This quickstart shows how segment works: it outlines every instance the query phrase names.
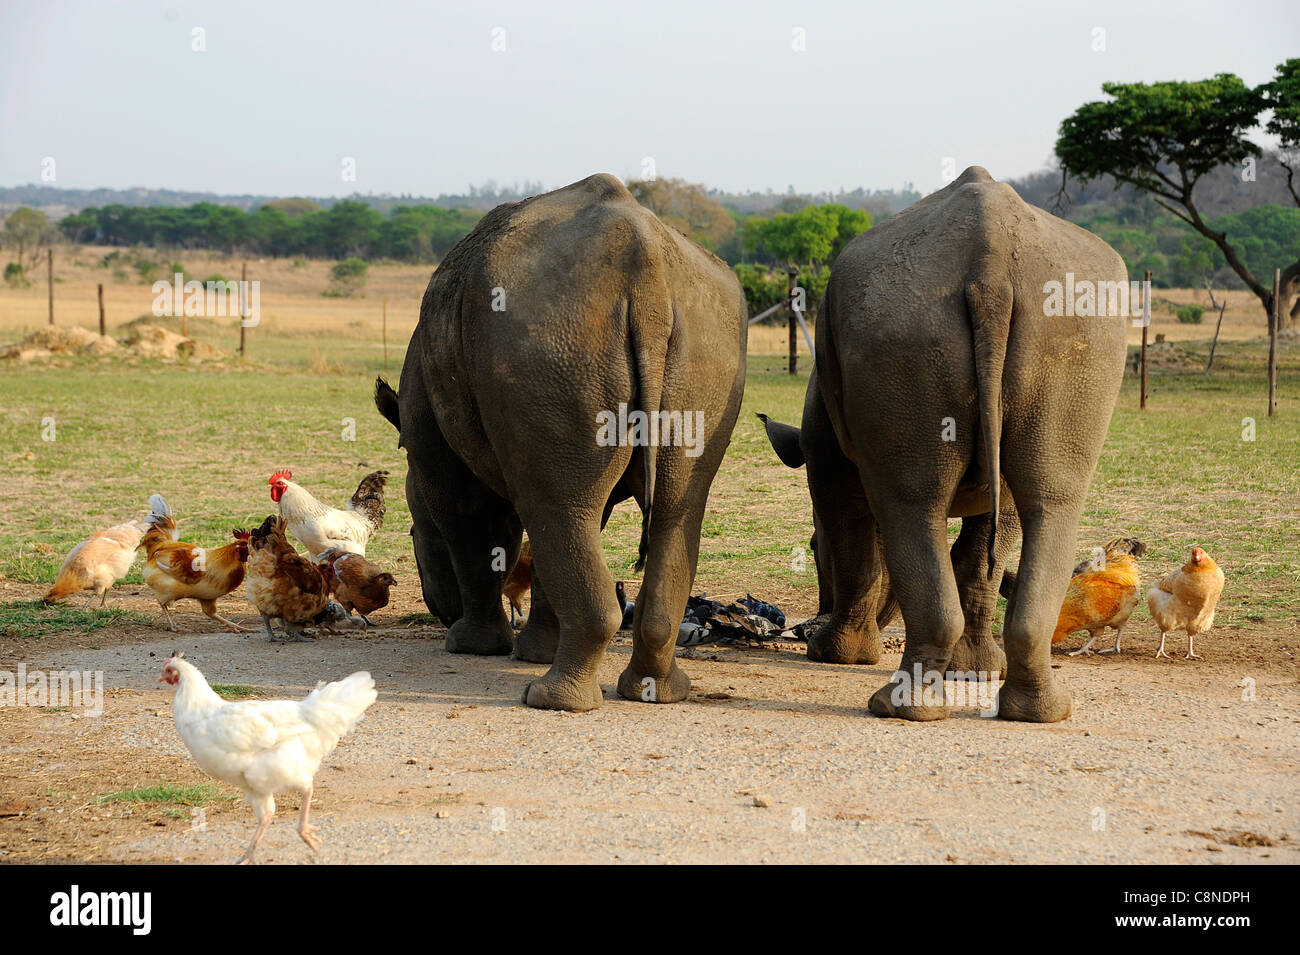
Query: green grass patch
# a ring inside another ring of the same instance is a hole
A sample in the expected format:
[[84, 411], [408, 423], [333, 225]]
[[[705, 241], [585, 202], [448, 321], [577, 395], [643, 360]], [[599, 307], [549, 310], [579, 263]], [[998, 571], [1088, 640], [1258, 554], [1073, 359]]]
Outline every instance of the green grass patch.
[[91, 631], [116, 624], [148, 622], [143, 614], [117, 608], [87, 609], [62, 604], [46, 607], [41, 601], [17, 601], [0, 604], [0, 637], [38, 637], [60, 633]]
[[261, 696], [263, 692], [262, 688], [249, 685], [227, 684], [214, 684], [210, 688], [224, 699], [232, 701], [253, 698]]
[[[297, 481], [327, 504], [343, 507], [363, 475], [379, 467], [391, 470], [384, 529], [370, 542], [367, 556], [395, 574], [401, 587], [419, 593], [403, 487], [406, 463], [393, 429], [372, 407], [373, 380], [384, 364], [379, 345], [339, 331], [326, 346], [319, 334], [273, 333], [274, 322], [256, 330], [251, 360], [187, 364], [70, 361], [66, 367], [13, 366], [0, 375], [0, 448], [4, 448], [6, 494], [0, 526], [0, 576], [49, 584], [68, 550], [95, 529], [142, 515], [149, 493], [162, 492], [176, 512], [182, 539], [209, 547], [229, 542], [231, 529], [254, 527], [275, 510], [265, 481], [276, 468], [292, 468]], [[1300, 342], [1279, 341], [1279, 415], [1265, 414], [1267, 342], [1221, 342], [1212, 374], [1204, 375], [1205, 342], [1177, 342], [1178, 363], [1151, 368], [1148, 409], [1139, 412], [1136, 380], [1126, 376], [1074, 544], [1078, 555], [1118, 534], [1136, 535], [1153, 547], [1143, 563], [1147, 581], [1181, 563], [1192, 545], [1203, 546], [1223, 566], [1228, 580], [1216, 625], [1294, 632], [1300, 607]], [[787, 469], [775, 459], [755, 411], [798, 425], [812, 361], [801, 350], [799, 376], [789, 376], [783, 356], [751, 355], [742, 410], [707, 505], [695, 589], [723, 599], [754, 593], [798, 617], [816, 608], [816, 575], [808, 544], [813, 522], [804, 469]], [[7, 636], [90, 629], [130, 618], [118, 611], [0, 605], [0, 633]], [[626, 501], [612, 513], [603, 541], [614, 578], [634, 581], [641, 514]], [[389, 379], [396, 380], [404, 343], [391, 343]], [[328, 374], [308, 371], [314, 347], [329, 359]], [[41, 440], [45, 415], [57, 421], [57, 441]], [[139, 557], [124, 583], [141, 583]], [[435, 623], [419, 614], [402, 622]]]
[[93, 799], [96, 804], [120, 803], [154, 805], [169, 805], [202, 806], [212, 802], [237, 800], [237, 796], [224, 792], [213, 783], [202, 783], [185, 787], [161, 785], [128, 789], [102, 795]]

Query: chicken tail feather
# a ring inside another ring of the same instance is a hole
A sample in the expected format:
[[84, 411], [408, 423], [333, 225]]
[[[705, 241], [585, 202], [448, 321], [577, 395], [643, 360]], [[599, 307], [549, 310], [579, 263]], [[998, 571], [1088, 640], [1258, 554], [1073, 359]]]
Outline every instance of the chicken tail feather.
[[368, 672], [360, 671], [349, 676], [342, 680], [318, 686], [302, 703], [304, 718], [316, 728], [337, 738], [346, 735], [362, 717], [366, 709], [376, 701], [377, 697], [374, 681]]

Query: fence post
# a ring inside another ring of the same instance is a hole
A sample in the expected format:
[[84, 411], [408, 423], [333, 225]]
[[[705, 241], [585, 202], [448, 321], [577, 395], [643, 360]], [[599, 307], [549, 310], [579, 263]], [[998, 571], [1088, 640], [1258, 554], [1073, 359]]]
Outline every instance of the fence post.
[[246, 283], [247, 264], [245, 260], [241, 267], [241, 280], [239, 288], [239, 302], [240, 336], [239, 353], [242, 360], [245, 357], [246, 351], [245, 302], [244, 298]]
[[55, 325], [54, 310], [53, 267], [53, 251], [52, 247], [47, 250], [47, 271], [48, 293], [48, 321], [51, 326]]
[[1269, 317], [1269, 334], [1270, 340], [1268, 366], [1268, 417], [1275, 415], [1277, 406], [1276, 387], [1277, 365], [1277, 338], [1280, 316], [1281, 287], [1280, 268], [1275, 270], [1272, 305]]
[[1145, 273], [1143, 319], [1140, 360], [1140, 409], [1145, 409], [1147, 401], [1147, 355], [1148, 333], [1152, 315], [1151, 290], [1151, 271], [1147, 269]]
[[104, 287], [102, 283], [98, 283], [98, 290], [99, 327], [100, 337], [106, 336], [105, 306], [104, 303]]
[[789, 356], [788, 361], [788, 374], [797, 376], [797, 339], [796, 318], [794, 305], [798, 274], [798, 270], [791, 265], [788, 269], [788, 295], [787, 299], [788, 339]]
[[1203, 278], [1204, 282], [1212, 304], [1218, 311], [1218, 319], [1207, 362], [1206, 372], [1207, 376], [1211, 369], [1214, 358], [1225, 310], [1228, 303], [1226, 290], [1224, 299], [1221, 305], [1216, 299], [1208, 278]]

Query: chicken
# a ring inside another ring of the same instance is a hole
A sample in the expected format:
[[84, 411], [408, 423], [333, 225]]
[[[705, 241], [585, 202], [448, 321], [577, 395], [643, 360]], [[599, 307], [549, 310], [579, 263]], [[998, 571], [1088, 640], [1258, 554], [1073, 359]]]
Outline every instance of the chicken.
[[522, 596], [530, 593], [532, 584], [532, 558], [530, 541], [523, 540], [519, 557], [504, 585], [503, 590], [511, 609], [511, 626], [515, 626], [516, 614], [522, 614]]
[[173, 703], [174, 724], [185, 746], [205, 773], [241, 790], [260, 823], [249, 847], [237, 863], [249, 865], [274, 816], [276, 794], [291, 789], [304, 794], [298, 829], [300, 837], [315, 852], [321, 844], [308, 820], [315, 776], [323, 759], [333, 751], [339, 740], [355, 726], [378, 697], [369, 672], [357, 672], [338, 682], [321, 683], [301, 701], [287, 700], [226, 702], [212, 690], [202, 673], [179, 654], [165, 661], [160, 681], [178, 688]]
[[[1087, 559], [1077, 564], [1073, 571], [1071, 576], [1077, 576], [1087, 571], [1094, 571], [1103, 568], [1108, 560], [1116, 556], [1128, 554], [1139, 558], [1146, 552], [1147, 548], [1143, 542], [1134, 538], [1113, 538], [1104, 547], [1094, 548], [1093, 554]], [[1010, 594], [1002, 594], [1009, 599]]]
[[143, 577], [161, 605], [169, 630], [177, 632], [168, 607], [179, 599], [192, 598], [198, 601], [203, 613], [218, 623], [237, 632], [253, 632], [216, 614], [216, 600], [236, 590], [243, 583], [249, 552], [249, 531], [233, 530], [233, 543], [211, 550], [174, 540], [175, 522], [170, 515], [157, 520], [144, 535], [140, 543], [146, 554]]
[[309, 560], [300, 555], [288, 542], [285, 535], [285, 519], [270, 514], [259, 528], [251, 532], [244, 584], [248, 597], [262, 615], [265, 627], [272, 641], [276, 640], [271, 624], [271, 618], [280, 619], [288, 633], [297, 641], [308, 639], [298, 626], [329, 620], [333, 614], [327, 585], [319, 569]]
[[389, 599], [389, 588], [396, 583], [394, 577], [360, 555], [348, 553], [338, 548], [330, 548], [320, 555], [318, 566], [326, 580], [331, 593], [349, 613], [356, 611], [367, 626], [371, 625], [367, 615], [388, 605]]
[[1059, 642], [1072, 632], [1086, 629], [1090, 638], [1083, 647], [1070, 652], [1070, 655], [1090, 655], [1099, 633], [1110, 627], [1116, 630], [1115, 643], [1099, 653], [1120, 653], [1122, 631], [1137, 604], [1140, 593], [1140, 580], [1137, 560], [1146, 550], [1146, 545], [1134, 538], [1117, 538], [1110, 541], [1091, 558], [1077, 566], [1069, 584], [1052, 638], [1053, 643]]
[[1161, 640], [1155, 658], [1170, 657], [1163, 649], [1168, 632], [1183, 629], [1188, 635], [1187, 659], [1201, 659], [1194, 652], [1194, 636], [1210, 631], [1213, 624], [1215, 611], [1225, 583], [1225, 575], [1214, 560], [1200, 547], [1194, 547], [1187, 562], [1180, 568], [1170, 572], [1148, 591], [1148, 608], [1161, 633]]
[[154, 521], [170, 516], [170, 508], [160, 495], [154, 494], [149, 498], [150, 512], [143, 520], [127, 522], [95, 531], [87, 540], [76, 545], [67, 555], [53, 585], [42, 600], [47, 607], [60, 599], [86, 589], [94, 590], [84, 606], [89, 606], [97, 595], [100, 599], [100, 607], [105, 604], [108, 589], [128, 572], [133, 563], [142, 536]]
[[344, 551], [364, 555], [368, 542], [381, 526], [385, 512], [384, 491], [389, 471], [384, 470], [372, 472], [363, 478], [345, 510], [329, 507], [291, 480], [292, 472], [280, 469], [269, 478], [271, 500], [276, 503], [291, 532], [307, 549], [310, 555], [317, 557], [332, 546]]

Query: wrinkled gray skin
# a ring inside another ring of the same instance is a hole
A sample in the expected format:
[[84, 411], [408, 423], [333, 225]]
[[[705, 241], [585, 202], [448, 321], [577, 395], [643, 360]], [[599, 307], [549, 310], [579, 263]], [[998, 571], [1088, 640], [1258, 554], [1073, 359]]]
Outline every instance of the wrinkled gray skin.
[[[1100, 238], [1024, 203], [1010, 187], [973, 166], [952, 184], [853, 240], [835, 262], [817, 328], [816, 366], [807, 393], [799, 444], [807, 465], [820, 556], [832, 576], [833, 610], [809, 655], [844, 662], [873, 661], [881, 654], [875, 613], [890, 586], [899, 600], [907, 632], [900, 671], [1002, 670], [1002, 655], [987, 633], [999, 579], [1020, 525], [1024, 545], [1004, 627], [1005, 675], [997, 715], [1009, 719], [1052, 723], [1070, 715], [1071, 695], [1050, 669], [1050, 639], [1073, 564], [1077, 525], [1120, 386], [1126, 349], [1124, 317], [1046, 317], [1044, 284], [1052, 280], [1127, 281], [1123, 260]], [[918, 720], [944, 719], [950, 708], [895, 695], [892, 681], [872, 695], [872, 713]], [[962, 531], [949, 556], [945, 529], [948, 516], [962, 516]], [[945, 417], [955, 420], [956, 441], [942, 441]]]
[[[816, 529], [810, 543], [818, 576], [819, 596], [816, 630], [808, 637], [808, 658], [822, 662], [874, 665], [882, 654], [881, 632], [897, 617], [900, 604], [890, 584], [883, 536], [876, 534], [878, 578], [867, 597], [867, 616], [860, 626], [846, 628], [841, 621], [829, 627], [834, 608], [834, 575], [830, 566], [831, 554], [824, 555]], [[948, 667], [955, 673], [968, 675], [979, 671], [1005, 673], [1005, 657], [991, 636], [992, 618], [998, 592], [1009, 600], [1014, 589], [1015, 573], [1002, 568], [1000, 585], [985, 575], [982, 564], [969, 558], [972, 552], [977, 552], [989, 524], [987, 514], [963, 518], [963, 531], [951, 551], [966, 624], [961, 638], [955, 647]], [[828, 440], [816, 440], [816, 428], [808, 430], [808, 448], [803, 447], [802, 430], [761, 415], [768, 437], [781, 462], [792, 468], [804, 467], [807, 453], [822, 456], [816, 468], [826, 474], [843, 456], [832, 434]], [[999, 526], [999, 570], [1019, 536], [1018, 518], [1009, 498], [1004, 499]]]
[[[500, 597], [526, 527], [533, 548], [531, 613], [513, 648], [521, 660], [552, 663], [548, 673], [527, 685], [522, 701], [534, 707], [585, 711], [601, 705], [597, 666], [622, 617], [599, 535], [615, 503], [632, 496], [642, 509], [645, 574], [634, 620], [632, 658], [618, 681], [618, 693], [629, 699], [671, 703], [686, 698], [691, 682], [674, 661], [675, 639], [696, 570], [700, 530], [709, 489], [734, 428], [743, 392], [747, 330], [745, 302], [737, 281], [728, 266], [656, 219], [613, 176], [597, 175], [549, 194], [495, 208], [449, 254], [430, 281], [395, 396], [381, 381], [375, 400], [398, 429], [408, 455], [407, 498], [415, 520], [412, 532], [426, 604], [450, 625], [446, 646], [450, 652], [489, 654], [511, 653], [513, 636]], [[598, 412], [617, 412], [621, 402], [634, 410], [703, 412], [702, 454], [689, 457], [680, 443], [656, 448], [598, 445]]]

